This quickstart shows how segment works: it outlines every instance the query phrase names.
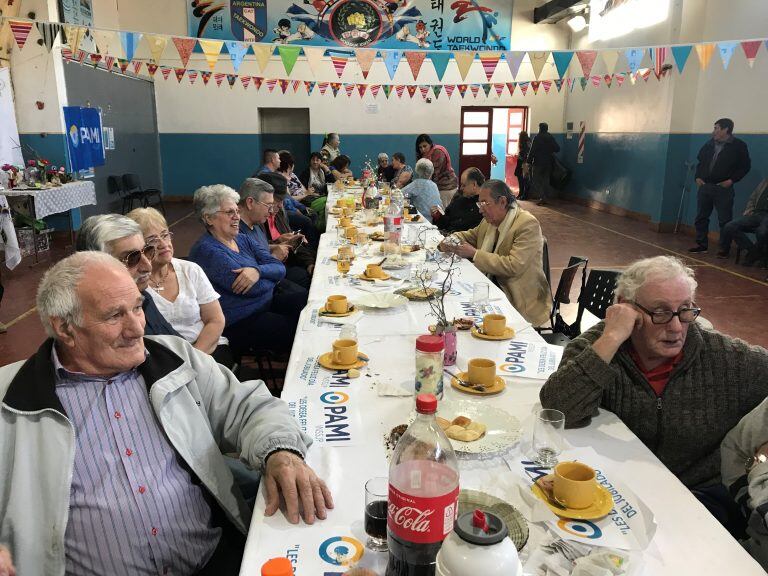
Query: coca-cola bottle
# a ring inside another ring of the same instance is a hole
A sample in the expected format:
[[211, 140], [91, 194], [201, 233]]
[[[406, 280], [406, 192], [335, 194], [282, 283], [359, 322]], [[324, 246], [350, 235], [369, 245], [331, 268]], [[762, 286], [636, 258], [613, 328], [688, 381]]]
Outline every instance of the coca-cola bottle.
[[431, 394], [419, 394], [416, 400], [417, 416], [398, 442], [389, 469], [388, 517], [387, 522], [389, 557], [386, 576], [434, 576], [436, 557], [443, 541], [453, 529], [458, 513], [459, 477], [457, 459], [449, 440], [436, 422], [437, 398]]

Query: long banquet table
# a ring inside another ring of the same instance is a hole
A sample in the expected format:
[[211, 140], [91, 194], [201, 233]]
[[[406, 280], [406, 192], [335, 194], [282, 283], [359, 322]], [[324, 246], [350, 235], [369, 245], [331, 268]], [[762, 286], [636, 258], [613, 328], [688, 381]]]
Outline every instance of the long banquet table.
[[[374, 476], [387, 476], [388, 465], [383, 437], [395, 426], [407, 422], [413, 410], [413, 397], [379, 396], [377, 383], [403, 387], [413, 380], [415, 339], [432, 322], [426, 302], [411, 302], [401, 311], [366, 312], [357, 325], [360, 351], [370, 356], [368, 375], [352, 380], [315, 366], [315, 357], [329, 350], [340, 329], [311, 321], [329, 294], [346, 294], [353, 302], [364, 292], [340, 280], [330, 256], [336, 252], [336, 218], [328, 214], [327, 232], [322, 236], [308, 304], [300, 319], [282, 394], [307, 430], [321, 429], [323, 423], [317, 400], [322, 393], [345, 393], [352, 438], [335, 445], [329, 441], [312, 445], [306, 460], [325, 479], [336, 501], [326, 520], [307, 525], [291, 525], [281, 513], [265, 518], [263, 489], [259, 491], [241, 569], [242, 576], [256, 576], [266, 559], [285, 555], [294, 562], [296, 576], [341, 575], [347, 568], [330, 566], [317, 559], [327, 557], [330, 542], [363, 542], [364, 482]], [[567, 446], [560, 460], [568, 458], [569, 450], [594, 449], [604, 465], [615, 471], [654, 516], [656, 529], [650, 544], [641, 554], [641, 574], [678, 576], [684, 574], [765, 574], [761, 568], [711, 515], [615, 415], [603, 409], [587, 428], [565, 431]], [[481, 458], [460, 458], [462, 489], [480, 490], [514, 503], [516, 487], [508, 461], [527, 451], [542, 380], [505, 377], [507, 388], [496, 396], [471, 398], [450, 388], [446, 377], [445, 400], [481, 402], [507, 411], [522, 423], [522, 440], [504, 455], [485, 455]], [[490, 303], [501, 309], [517, 332], [516, 341], [541, 342], [541, 338], [524, 320], [494, 284], [490, 284]], [[447, 297], [455, 307], [472, 299], [472, 283], [487, 280], [469, 261], [461, 261], [454, 293]], [[491, 355], [499, 344], [480, 341], [462, 331], [458, 337], [457, 368], [465, 369], [468, 358]], [[386, 555], [365, 551], [359, 564], [384, 572]], [[357, 257], [351, 271], [359, 274], [374, 258]], [[327, 206], [333, 206], [339, 193], [331, 191]], [[439, 234], [435, 230], [428, 232], [436, 243]]]

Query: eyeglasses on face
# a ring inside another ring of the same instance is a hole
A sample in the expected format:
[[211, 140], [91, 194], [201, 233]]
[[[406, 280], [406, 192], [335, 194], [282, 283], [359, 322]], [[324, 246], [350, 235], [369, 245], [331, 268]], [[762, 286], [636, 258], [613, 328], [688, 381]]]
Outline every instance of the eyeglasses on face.
[[485, 201], [478, 201], [477, 200], [476, 205], [479, 208], [477, 209], [482, 209], [486, 207], [491, 204], [491, 202]]
[[674, 312], [670, 310], [666, 310], [652, 311], [642, 306], [634, 300], [633, 304], [650, 316], [653, 324], [662, 325], [671, 322], [676, 315], [680, 322], [686, 324], [694, 322], [701, 312], [701, 308], [695, 306], [691, 307], [681, 307], [678, 311]]
[[167, 243], [173, 240], [174, 233], [168, 230], [166, 230], [158, 235], [151, 236], [146, 238], [147, 244], [155, 244], [160, 241]]
[[216, 213], [218, 213], [225, 214], [228, 218], [232, 219], [235, 218], [239, 218], [240, 214], [240, 210], [236, 208], [235, 209], [223, 210], [217, 210]]
[[151, 262], [155, 256], [156, 250], [156, 246], [153, 244], [147, 244], [140, 250], [135, 250], [127, 254], [121, 261], [127, 268], [135, 268], [140, 263], [142, 254]]

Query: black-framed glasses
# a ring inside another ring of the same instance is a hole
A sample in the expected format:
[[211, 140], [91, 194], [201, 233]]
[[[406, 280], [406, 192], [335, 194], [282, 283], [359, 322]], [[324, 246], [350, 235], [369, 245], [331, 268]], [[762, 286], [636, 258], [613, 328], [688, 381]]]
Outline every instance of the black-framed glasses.
[[649, 310], [641, 305], [637, 302], [633, 300], [633, 304], [650, 316], [653, 324], [661, 325], [669, 323], [676, 315], [680, 322], [685, 324], [694, 322], [701, 312], [701, 308], [695, 306], [691, 307], [684, 307], [675, 312], [670, 310], [654, 311]]
[[127, 268], [135, 268], [140, 262], [142, 254], [151, 262], [155, 256], [156, 250], [156, 246], [153, 244], [147, 244], [140, 250], [135, 250], [127, 254], [121, 261]]

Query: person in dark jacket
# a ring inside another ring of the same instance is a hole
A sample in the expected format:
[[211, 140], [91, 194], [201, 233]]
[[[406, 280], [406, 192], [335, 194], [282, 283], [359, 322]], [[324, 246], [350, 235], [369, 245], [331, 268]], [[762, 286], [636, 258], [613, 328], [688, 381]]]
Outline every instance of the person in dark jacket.
[[[727, 259], [729, 253], [731, 242], [735, 241], [739, 248], [746, 250], [747, 254], [741, 262], [744, 266], [750, 266], [760, 259], [765, 259], [768, 255], [768, 178], [764, 178], [750, 196], [742, 216], [726, 224], [720, 238], [721, 249], [716, 256]], [[752, 231], [756, 237], [755, 243], [746, 234]]]
[[548, 131], [548, 124], [544, 122], [539, 124], [539, 133], [533, 138], [528, 156], [528, 163], [531, 165], [532, 185], [533, 194], [539, 197], [538, 205], [544, 205], [552, 189], [550, 181], [554, 162], [554, 154], [561, 150], [554, 138]]
[[449, 205], [447, 206], [443, 215], [433, 207], [433, 223], [437, 225], [441, 231], [448, 233], [469, 230], [479, 225], [483, 217], [477, 205], [479, 191], [485, 181], [485, 177], [477, 167], [467, 168], [461, 175], [460, 182], [460, 194], [456, 194]]
[[527, 199], [531, 183], [530, 179], [529, 166], [526, 167], [531, 147], [531, 139], [526, 131], [519, 132], [518, 147], [518, 156], [514, 173], [518, 181], [518, 200], [523, 200]]
[[[734, 195], [734, 184], [742, 179], [751, 170], [751, 161], [746, 143], [732, 135], [734, 124], [731, 119], [721, 118], [715, 123], [712, 137], [701, 149], [698, 154], [698, 164], [695, 176], [698, 188], [697, 199], [697, 213], [695, 221], [696, 235], [696, 245], [688, 250], [692, 253], [706, 253], [708, 248], [709, 219], [714, 207], [717, 211], [721, 238], [725, 226], [732, 218]], [[719, 256], [727, 257], [727, 250], [721, 245]]]
[[129, 271], [144, 299], [142, 303], [146, 322], [145, 335], [180, 335], [162, 315], [151, 296], [147, 291], [152, 269], [151, 263], [157, 250], [154, 244], [145, 244], [142, 231], [138, 223], [125, 216], [116, 214], [103, 214], [89, 217], [83, 223], [78, 233], [75, 247], [76, 251], [98, 251], [108, 253], [123, 263]]

